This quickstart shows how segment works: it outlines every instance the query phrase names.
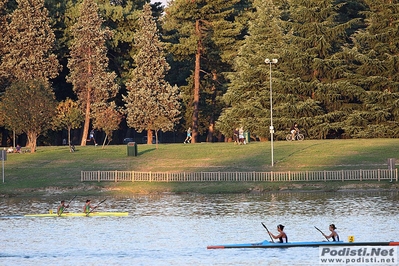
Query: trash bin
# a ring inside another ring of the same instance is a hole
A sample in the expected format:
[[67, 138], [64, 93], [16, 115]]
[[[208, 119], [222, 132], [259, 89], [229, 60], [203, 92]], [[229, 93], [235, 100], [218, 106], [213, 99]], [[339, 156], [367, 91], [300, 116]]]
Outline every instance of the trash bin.
[[244, 132], [244, 134], [245, 142], [248, 143], [250, 142], [250, 133], [248, 132]]
[[127, 145], [127, 155], [130, 156], [137, 156], [137, 146], [136, 142], [128, 142]]

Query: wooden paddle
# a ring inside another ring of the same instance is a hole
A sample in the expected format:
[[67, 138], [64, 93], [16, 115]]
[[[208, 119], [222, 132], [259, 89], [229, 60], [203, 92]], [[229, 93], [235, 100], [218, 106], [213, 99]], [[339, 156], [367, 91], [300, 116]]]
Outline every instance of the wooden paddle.
[[269, 230], [268, 229], [262, 221], [261, 223], [268, 233], [273, 243], [274, 243], [274, 241], [271, 235], [270, 234]]
[[[67, 204], [68, 208], [71, 203], [76, 197], [76, 194], [69, 202], [69, 203]], [[58, 216], [62, 216], [61, 215], [64, 211], [65, 208], [64, 207]]]
[[315, 226], [314, 226], [327, 240], [328, 242], [329, 240], [321, 230]]
[[91, 211], [87, 213], [86, 216], [87, 216], [91, 213], [102, 203], [106, 201], [106, 199], [103, 200], [90, 210]]

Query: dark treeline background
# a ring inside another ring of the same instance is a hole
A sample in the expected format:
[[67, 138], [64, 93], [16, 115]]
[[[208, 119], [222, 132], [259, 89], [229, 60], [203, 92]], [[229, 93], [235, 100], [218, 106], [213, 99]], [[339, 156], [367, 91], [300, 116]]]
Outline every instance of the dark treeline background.
[[[186, 128], [193, 127], [193, 136], [196, 141], [225, 141], [232, 137], [234, 127], [242, 127], [257, 139], [266, 140], [270, 138], [270, 84], [272, 84], [273, 122], [276, 139], [284, 139], [293, 123], [297, 123], [307, 139], [340, 138], [399, 138], [399, 2], [394, 0], [174, 0], [165, 8], [159, 4], [152, 4], [152, 11], [158, 27], [170, 68], [165, 78], [170, 84], [179, 86], [181, 92], [182, 116], [174, 131], [160, 134], [160, 141], [164, 143], [183, 141]], [[96, 0], [104, 25], [113, 32], [112, 38], [107, 41], [109, 70], [116, 73], [119, 91], [115, 99], [116, 106], [124, 107], [123, 97], [126, 93], [126, 84], [131, 78], [132, 70], [137, 67], [133, 59], [137, 51], [134, 45], [134, 35], [138, 28], [138, 19], [146, 1], [142, 0]], [[50, 79], [58, 102], [67, 98], [76, 99], [72, 85], [66, 81], [69, 71], [67, 65], [71, 40], [71, 29], [79, 14], [76, 7], [82, 0], [69, 0], [63, 1], [45, 0], [56, 39], [54, 51], [62, 67], [57, 77]], [[114, 135], [112, 143], [122, 143], [124, 138], [133, 137], [138, 143], [148, 134], [138, 134], [133, 128], [129, 128], [124, 118]], [[39, 140], [41, 145], [59, 145], [65, 137], [65, 132], [50, 130], [45, 136], [41, 136]], [[14, 0], [0, 0], [1, 23], [7, 23], [6, 15], [12, 13], [18, 6]], [[9, 145], [12, 134], [3, 127], [2, 146]], [[1, 77], [0, 93], [4, 92], [10, 84], [6, 78]], [[276, 64], [265, 64], [265, 58], [279, 60]], [[80, 128], [73, 132], [75, 139], [81, 136]], [[99, 131], [96, 135], [98, 141], [105, 136]]]

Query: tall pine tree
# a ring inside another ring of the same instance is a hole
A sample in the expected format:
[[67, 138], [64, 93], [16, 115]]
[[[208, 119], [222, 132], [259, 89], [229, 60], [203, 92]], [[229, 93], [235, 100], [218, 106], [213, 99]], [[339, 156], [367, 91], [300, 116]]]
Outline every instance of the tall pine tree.
[[17, 0], [18, 7], [10, 16], [10, 22], [7, 26], [7, 30], [4, 35], [3, 44], [3, 50], [4, 54], [0, 67], [3, 75], [12, 81], [20, 80], [24, 81], [33, 80], [41, 80], [46, 81], [57, 76], [60, 68], [56, 55], [52, 53], [55, 40], [55, 36], [50, 26], [51, 22], [47, 10], [44, 6], [44, 0]]
[[106, 41], [112, 36], [109, 30], [102, 27], [103, 20], [98, 13], [98, 8], [96, 4], [93, 0], [84, 0], [80, 8], [80, 16], [77, 22], [73, 27], [72, 31], [73, 39], [70, 49], [70, 58], [68, 62], [68, 66], [70, 73], [67, 80], [73, 84], [73, 89], [77, 95], [80, 104], [84, 111], [85, 117], [81, 145], [85, 147], [90, 124], [90, 120], [95, 114], [98, 107], [99, 111], [110, 103], [118, 91], [118, 87], [115, 81], [116, 76], [114, 72], [107, 71], [108, 63]]
[[172, 130], [175, 124], [179, 119], [180, 110], [179, 93], [177, 86], [173, 87], [165, 81], [165, 74], [170, 68], [165, 58], [163, 50], [163, 45], [159, 39], [159, 35], [156, 24], [153, 18], [150, 4], [145, 4], [142, 16], [140, 19], [140, 29], [135, 35], [135, 45], [139, 52], [133, 57], [137, 67], [132, 71], [132, 79], [126, 84], [128, 93], [124, 99], [126, 103], [127, 122], [129, 126], [134, 128], [139, 132], [147, 129], [147, 143], [151, 145], [154, 130], [156, 134], [159, 130], [168, 131]]
[[[7, 0], [0, 0], [0, 36], [5, 36], [7, 27], [6, 14], [6, 8]], [[5, 84], [5, 76], [0, 69], [0, 93], [3, 92], [4, 87], [6, 87], [2, 85]], [[1, 62], [4, 52], [5, 45], [4, 40], [4, 38], [0, 38], [0, 62]]]
[[283, 72], [281, 92], [289, 100], [283, 109], [281, 109], [281, 114], [284, 120], [279, 123], [281, 130], [288, 130], [290, 125], [296, 122], [305, 129], [308, 137], [315, 138], [333, 137], [339, 135], [342, 126], [342, 122], [356, 104], [351, 96], [354, 89], [348, 81], [343, 77], [342, 70], [345, 64], [337, 56], [343, 49], [344, 45], [348, 43], [349, 39], [347, 34], [353, 31], [358, 22], [357, 18], [339, 16], [339, 9], [346, 5], [333, 0], [311, 0], [307, 1], [299, 0], [289, 0], [289, 7], [284, 26], [287, 33], [285, 39], [288, 48], [281, 61], [280, 68]]
[[[281, 59], [282, 53], [286, 48], [283, 38], [283, 30], [281, 27], [281, 10], [271, 1], [255, 0], [253, 4], [255, 11], [251, 16], [249, 25], [248, 34], [243, 45], [240, 49], [234, 63], [234, 72], [231, 72], [229, 76], [231, 82], [224, 98], [227, 105], [217, 123], [218, 128], [227, 136], [232, 136], [233, 129], [241, 126], [250, 131], [252, 135], [257, 136], [261, 139], [265, 139], [269, 137], [270, 116], [270, 94], [269, 65], [265, 65], [265, 59]], [[272, 65], [273, 76], [273, 99], [275, 103], [281, 97], [276, 97], [276, 91], [280, 91], [280, 86], [276, 78], [281, 75], [278, 71], [278, 65]]]
[[[164, 20], [164, 29], [167, 30], [167, 38], [172, 44], [169, 51], [173, 54], [175, 60], [180, 60], [192, 63], [192, 75], [187, 78], [188, 84], [182, 88], [183, 92], [183, 100], [186, 110], [185, 118], [187, 122], [187, 127], [191, 126], [193, 130], [193, 142], [198, 141], [199, 134], [208, 130], [209, 134], [206, 140], [210, 141], [214, 130], [214, 124], [219, 114], [221, 108], [217, 101], [225, 90], [222, 72], [226, 70], [222, 64], [231, 61], [232, 54], [234, 51], [236, 38], [242, 37], [240, 30], [234, 22], [237, 15], [248, 5], [248, 1], [232, 0], [234, 1], [214, 0], [177, 0], [171, 2], [166, 10], [166, 16]], [[221, 50], [224, 48], [226, 53]]]
[[357, 99], [359, 107], [351, 112], [343, 126], [346, 135], [350, 137], [366, 138], [369, 137], [399, 137], [399, 31], [398, 27], [399, 15], [399, 5], [398, 1], [389, 0], [375, 1], [366, 0], [367, 10], [361, 13], [365, 16], [365, 28], [358, 31], [353, 35], [353, 47], [345, 49], [341, 59], [348, 62], [349, 66], [346, 72], [352, 83], [356, 87], [357, 91], [352, 91], [352, 97]]

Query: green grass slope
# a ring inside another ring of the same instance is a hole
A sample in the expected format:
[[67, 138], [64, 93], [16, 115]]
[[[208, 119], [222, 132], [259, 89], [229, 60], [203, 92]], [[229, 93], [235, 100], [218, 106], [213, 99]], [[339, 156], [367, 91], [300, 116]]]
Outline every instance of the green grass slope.
[[[246, 145], [235, 145], [231, 143], [164, 144], [159, 144], [157, 149], [155, 145], [138, 145], [138, 156], [127, 156], [127, 145], [107, 146], [103, 148], [99, 146], [76, 147], [76, 152], [70, 153], [68, 147], [38, 147], [36, 153], [8, 154], [4, 166], [4, 173], [5, 183], [0, 184], [0, 195], [7, 196], [28, 194], [63, 193], [70, 190], [74, 194], [77, 189], [82, 193], [88, 193], [106, 191], [129, 191], [133, 193], [141, 193], [169, 191], [176, 192], [211, 192], [215, 193], [232, 192], [243, 192], [254, 189], [254, 185], [242, 184], [229, 186], [229, 184], [172, 184], [92, 183], [80, 183], [80, 172], [91, 170], [126, 170], [148, 172], [215, 172], [284, 171], [372, 169], [387, 169], [387, 158], [396, 158], [399, 150], [399, 139], [355, 139], [353, 140], [310, 140], [289, 142], [283, 141], [274, 142], [274, 167], [271, 167], [271, 142], [252, 142]], [[278, 189], [282, 184], [269, 184], [269, 189]]]

